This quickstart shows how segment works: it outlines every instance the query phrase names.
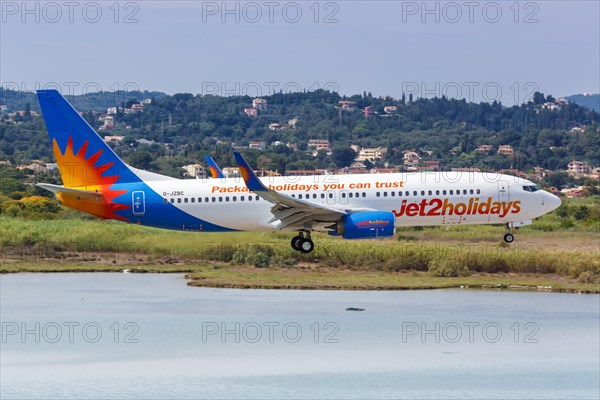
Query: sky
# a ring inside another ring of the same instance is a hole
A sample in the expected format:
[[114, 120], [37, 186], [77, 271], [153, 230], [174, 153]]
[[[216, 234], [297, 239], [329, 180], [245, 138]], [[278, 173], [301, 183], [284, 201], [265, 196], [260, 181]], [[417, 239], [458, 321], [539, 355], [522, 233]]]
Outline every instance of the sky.
[[445, 96], [464, 98], [470, 101], [501, 101], [507, 105], [528, 101], [536, 90], [557, 97], [585, 92], [600, 93], [600, 1], [592, 1], [279, 1], [274, 0], [233, 2], [211, 1], [83, 1], [29, 2], [0, 0], [0, 83], [6, 88], [26, 90], [56, 87], [65, 94], [82, 94], [100, 90], [135, 89], [179, 93], [262, 96], [277, 91], [328, 89], [347, 95], [369, 92], [376, 96], [388, 95], [398, 98], [404, 93], [419, 97]]

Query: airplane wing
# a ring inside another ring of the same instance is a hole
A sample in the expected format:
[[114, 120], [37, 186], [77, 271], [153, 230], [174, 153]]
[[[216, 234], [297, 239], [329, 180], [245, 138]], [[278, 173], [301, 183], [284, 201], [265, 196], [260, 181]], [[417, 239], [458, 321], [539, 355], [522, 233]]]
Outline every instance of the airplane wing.
[[69, 195], [78, 199], [96, 199], [102, 197], [102, 192], [84, 190], [76, 189], [53, 184], [39, 183], [35, 186], [37, 186], [50, 191], [56, 194], [60, 193]]
[[274, 215], [268, 222], [280, 221], [276, 228], [290, 230], [311, 228], [315, 224], [335, 222], [341, 219], [348, 211], [328, 206], [316, 204], [309, 201], [302, 200], [270, 189], [263, 185], [249, 165], [239, 152], [234, 152], [237, 163], [245, 183], [249, 190], [265, 200], [273, 204], [270, 212]]
[[211, 156], [207, 154], [205, 157], [205, 159], [208, 165], [211, 175], [212, 178], [225, 178], [225, 177], [221, 170]]

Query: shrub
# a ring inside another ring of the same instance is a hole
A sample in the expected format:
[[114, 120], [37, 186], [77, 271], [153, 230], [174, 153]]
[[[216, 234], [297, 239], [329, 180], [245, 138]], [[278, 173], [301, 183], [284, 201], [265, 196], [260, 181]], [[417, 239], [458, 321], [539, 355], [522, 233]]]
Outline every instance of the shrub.
[[459, 262], [452, 260], [431, 260], [428, 267], [428, 271], [431, 275], [439, 277], [450, 277], [469, 276], [470, 272], [468, 268], [463, 264]]
[[59, 203], [55, 200], [40, 196], [35, 196], [25, 197], [19, 200], [11, 200], [3, 196], [0, 203], [0, 213], [15, 217], [21, 217], [29, 219], [52, 219], [57, 217], [61, 210]]
[[268, 267], [271, 263], [274, 253], [273, 248], [270, 246], [258, 244], [250, 244], [249, 246], [238, 249], [233, 255], [232, 262], [240, 264], [247, 264], [262, 268], [263, 267]]
[[578, 280], [583, 283], [590, 284], [599, 282], [598, 281], [598, 277], [591, 271], [584, 271], [579, 274]]
[[297, 258], [285, 258], [281, 256], [275, 256], [271, 258], [271, 265], [281, 266], [285, 267], [297, 265], [298, 261]]

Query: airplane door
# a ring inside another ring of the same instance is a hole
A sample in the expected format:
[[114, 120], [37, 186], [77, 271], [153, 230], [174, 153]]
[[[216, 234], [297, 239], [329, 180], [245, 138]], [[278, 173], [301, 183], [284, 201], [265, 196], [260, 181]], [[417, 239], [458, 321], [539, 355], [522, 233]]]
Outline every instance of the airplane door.
[[340, 195], [340, 200], [339, 198], [340, 204], [348, 204], [349, 201], [348, 196], [348, 192], [347, 190], [343, 190], [339, 193]]
[[133, 192], [132, 193], [132, 206], [133, 214], [136, 215], [144, 215], [145, 213], [145, 193], [142, 191], [135, 191]]
[[504, 180], [500, 180], [499, 182], [498, 180], [498, 197], [500, 202], [509, 202], [510, 200], [510, 195], [508, 181]]
[[335, 197], [337, 193], [337, 192], [330, 191], [329, 193], [326, 193], [327, 198], [326, 199], [327, 204], [329, 205], [333, 205], [336, 203], [336, 199]]

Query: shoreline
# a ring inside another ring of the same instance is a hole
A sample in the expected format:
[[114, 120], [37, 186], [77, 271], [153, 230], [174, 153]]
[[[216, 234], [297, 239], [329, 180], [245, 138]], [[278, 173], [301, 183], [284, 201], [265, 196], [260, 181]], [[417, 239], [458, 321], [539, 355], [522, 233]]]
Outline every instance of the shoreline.
[[[579, 224], [576, 228], [545, 231], [524, 228], [519, 231], [519, 241], [511, 246], [499, 241], [499, 226], [460, 226], [452, 228], [400, 229], [394, 239], [371, 241], [364, 240], [346, 241], [320, 234], [313, 235], [319, 245], [312, 254], [298, 254], [289, 246], [291, 234], [281, 232], [256, 234], [251, 232], [197, 234], [199, 233], [167, 231], [109, 221], [83, 220], [78, 219], [31, 221], [0, 216], [0, 233], [3, 238], [0, 254], [0, 273], [35, 272], [39, 273], [92, 272], [177, 273], [186, 274], [190, 286], [234, 288], [341, 290], [421, 290], [441, 288], [463, 288], [491, 290], [568, 292], [575, 293], [600, 293], [600, 231]], [[559, 226], [561, 218], [551, 215], [540, 221], [539, 228]]]
[[457, 277], [441, 277], [433, 276], [425, 271], [402, 271], [398, 272], [366, 270], [362, 271], [308, 264], [298, 266], [257, 268], [252, 266], [223, 263], [210, 263], [180, 265], [170, 264], [124, 265], [120, 264], [57, 262], [32, 263], [14, 262], [4, 262], [0, 264], [0, 275], [24, 273], [125, 273], [184, 274], [187, 286], [220, 288], [243, 289], [299, 290], [390, 291], [450, 289], [544, 292], [595, 294], [600, 294], [600, 284], [582, 282], [576, 279], [554, 274], [500, 273], [473, 273], [467, 276]]

